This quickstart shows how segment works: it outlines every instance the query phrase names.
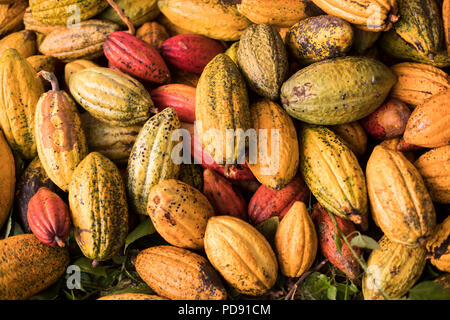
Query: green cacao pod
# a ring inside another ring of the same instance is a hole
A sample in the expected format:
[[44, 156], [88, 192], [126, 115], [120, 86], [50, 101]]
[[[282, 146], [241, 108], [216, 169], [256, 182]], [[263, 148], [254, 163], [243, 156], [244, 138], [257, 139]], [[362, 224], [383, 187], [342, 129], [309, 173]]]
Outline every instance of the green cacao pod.
[[358, 120], [368, 115], [381, 105], [387, 96], [391, 88], [396, 83], [396, 76], [388, 67], [376, 60], [364, 57], [345, 57], [325, 60], [315, 63], [297, 72], [284, 83], [281, 89], [281, 99], [283, 106], [292, 117], [308, 123], [329, 125], [342, 124]]
[[300, 146], [300, 169], [303, 175], [305, 181], [312, 193], [323, 207], [339, 217], [349, 220], [357, 224], [361, 224], [364, 229], [367, 222], [367, 193], [364, 173], [361, 168], [356, 157], [349, 147], [347, 147], [343, 140], [328, 128], [324, 127], [305, 125], [301, 131], [300, 137], [301, 141]]
[[94, 117], [101, 121], [105, 122], [115, 126], [130, 126], [143, 123], [149, 118], [151, 109], [153, 105], [150, 94], [140, 82], [130, 76], [118, 71], [109, 68], [97, 67], [82, 70], [72, 75], [69, 80], [69, 88], [74, 99]]
[[128, 230], [128, 210], [124, 182], [118, 169], [112, 161], [99, 153], [93, 151], [78, 165], [73, 174], [69, 188], [69, 200], [71, 216], [73, 222], [75, 239], [83, 253], [87, 258], [101, 261], [109, 259], [117, 253], [124, 243]]
[[127, 169], [127, 191], [131, 205], [135, 212], [145, 215], [149, 193], [151, 188], [160, 182], [167, 179], [177, 179], [179, 172], [179, 165], [174, 162], [172, 158], [172, 150], [177, 141], [172, 141], [172, 134], [175, 130], [180, 128], [180, 122], [174, 109], [169, 107], [165, 109], [148, 120], [142, 128], [137, 137], [129, 158]]
[[252, 89], [259, 94], [272, 100], [278, 99], [280, 88], [287, 75], [288, 67], [287, 55], [283, 41], [279, 33], [275, 28], [268, 24], [252, 24], [245, 30], [241, 36], [237, 52], [237, 60], [240, 68], [247, 81]]

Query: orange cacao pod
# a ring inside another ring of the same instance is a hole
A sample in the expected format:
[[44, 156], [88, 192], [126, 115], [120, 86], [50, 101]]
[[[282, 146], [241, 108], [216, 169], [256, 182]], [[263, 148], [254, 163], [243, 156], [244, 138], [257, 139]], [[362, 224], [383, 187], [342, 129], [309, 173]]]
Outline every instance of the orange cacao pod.
[[152, 100], [160, 112], [167, 107], [172, 107], [176, 112], [180, 121], [185, 122], [193, 123], [195, 120], [195, 94], [196, 90], [195, 87], [190, 86], [183, 84], [176, 84], [175, 83], [161, 86], [151, 91], [151, 96]]
[[166, 40], [170, 37], [164, 26], [155, 21], [145, 23], [137, 30], [136, 35], [138, 38], [148, 43], [154, 47], [158, 50], [160, 50], [163, 43]]

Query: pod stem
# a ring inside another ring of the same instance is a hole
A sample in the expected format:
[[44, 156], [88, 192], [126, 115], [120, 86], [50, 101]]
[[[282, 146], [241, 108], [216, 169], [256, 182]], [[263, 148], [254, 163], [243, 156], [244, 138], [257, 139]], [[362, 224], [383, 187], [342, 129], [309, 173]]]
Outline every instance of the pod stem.
[[94, 259], [92, 262], [92, 268], [94, 268], [95, 269], [98, 265], [99, 267], [100, 262], [99, 264], [99, 261]]
[[132, 35], [136, 34], [135, 33], [135, 29], [133, 25], [130, 20], [122, 9], [118, 6], [114, 0], [107, 0], [107, 1], [110, 5], [117, 13], [121, 19], [127, 26], [128, 28], [128, 32]]
[[54, 239], [55, 241], [58, 245], [60, 247], [65, 247], [65, 243], [62, 239], [57, 236], [56, 235]]
[[43, 70], [37, 73], [37, 77], [41, 76], [46, 80], [50, 82], [52, 87], [52, 91], [60, 91], [59, 84], [57, 79], [55, 75], [52, 73]]

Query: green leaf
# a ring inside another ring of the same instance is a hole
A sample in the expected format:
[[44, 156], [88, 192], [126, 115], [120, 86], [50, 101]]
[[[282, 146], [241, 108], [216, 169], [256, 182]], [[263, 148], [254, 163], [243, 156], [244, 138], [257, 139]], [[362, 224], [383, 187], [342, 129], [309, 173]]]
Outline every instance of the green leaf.
[[409, 292], [409, 297], [408, 295], [409, 300], [450, 300], [450, 293], [444, 288], [440, 285], [432, 281], [423, 281], [412, 288]]
[[359, 234], [353, 238], [350, 243], [352, 247], [357, 247], [369, 249], [374, 250], [381, 250], [381, 249], [377, 242], [372, 238], [368, 236], [360, 234]]
[[125, 252], [129, 245], [135, 241], [145, 236], [153, 234], [156, 231], [152, 223], [150, 218], [149, 218], [145, 220], [140, 224], [131, 232], [130, 232], [126, 238], [125, 242], [124, 251]]
[[97, 276], [105, 277], [106, 278], [108, 276], [107, 271], [108, 267], [106, 266], [98, 266], [94, 268], [92, 266], [92, 260], [83, 257], [78, 259], [73, 263], [73, 264], [78, 266], [82, 272], [83, 272]]
[[274, 246], [274, 244], [275, 234], [278, 228], [280, 221], [279, 217], [278, 216], [274, 216], [260, 223], [256, 226], [256, 228], [260, 233], [264, 235], [271, 245]]
[[335, 245], [338, 252], [340, 255], [342, 252], [342, 245], [341, 238], [339, 234], [336, 222], [335, 221], [334, 234]]
[[[300, 290], [301, 294], [305, 300], [329, 300], [329, 295], [328, 297], [329, 292], [328, 290], [332, 287], [330, 279], [324, 274], [318, 272], [314, 272], [303, 281], [300, 286]], [[333, 289], [330, 289], [330, 294], [333, 294]]]
[[328, 300], [336, 300], [337, 292], [337, 288], [334, 286], [330, 286], [327, 290], [327, 296]]

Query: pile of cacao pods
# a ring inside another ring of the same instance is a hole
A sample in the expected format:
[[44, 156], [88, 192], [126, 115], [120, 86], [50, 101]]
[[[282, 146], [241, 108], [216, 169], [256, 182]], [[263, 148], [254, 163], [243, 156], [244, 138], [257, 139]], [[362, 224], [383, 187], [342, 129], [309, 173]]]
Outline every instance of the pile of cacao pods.
[[[450, 64], [450, 0], [243, 0], [239, 1], [201, 0], [0, 0], [0, 224], [5, 239], [0, 240], [0, 299], [28, 299], [56, 283], [73, 261], [72, 250], [77, 249], [98, 268], [123, 252], [127, 236], [141, 224], [151, 222], [162, 243], [137, 250], [132, 267], [154, 294], [130, 293], [104, 296], [100, 299], [227, 299], [231, 289], [245, 297], [268, 297], [276, 291], [278, 278], [302, 281], [325, 264], [361, 288], [363, 299], [399, 299], [405, 297], [423, 274], [426, 265], [436, 271], [435, 283], [450, 291], [450, 79], [446, 71]], [[360, 242], [377, 240], [370, 250]], [[19, 223], [22, 232], [14, 233], [12, 221]]]

